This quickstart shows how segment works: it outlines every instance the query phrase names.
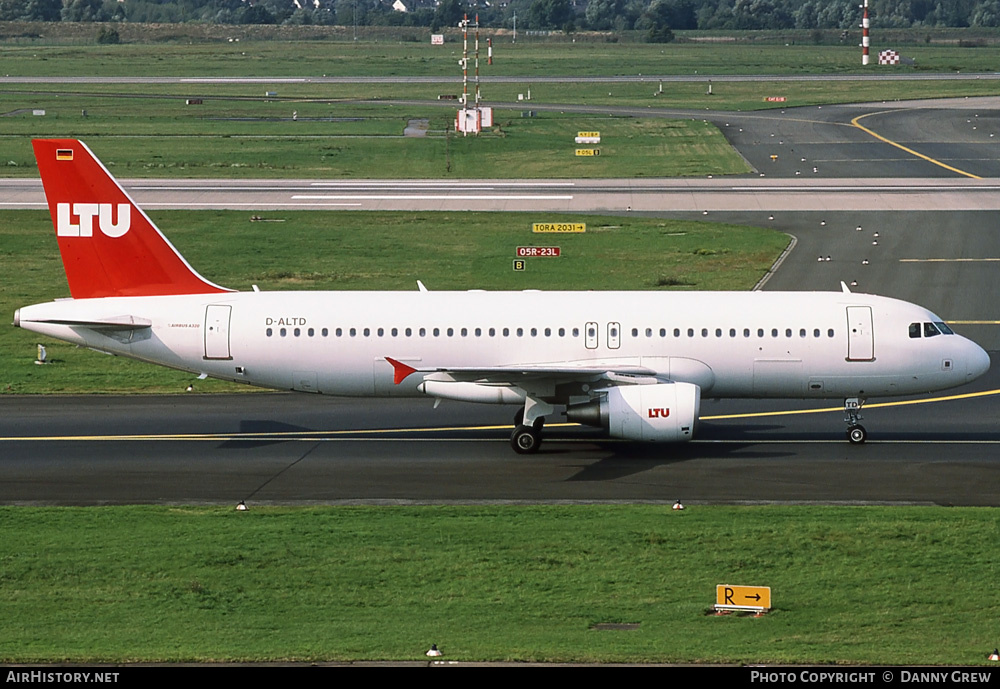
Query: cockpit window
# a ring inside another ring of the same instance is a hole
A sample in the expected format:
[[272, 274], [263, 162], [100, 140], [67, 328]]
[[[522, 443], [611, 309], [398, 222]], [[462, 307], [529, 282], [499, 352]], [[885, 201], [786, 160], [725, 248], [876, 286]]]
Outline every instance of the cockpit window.
[[953, 330], [943, 322], [925, 322], [923, 323], [911, 323], [908, 327], [909, 338], [932, 337], [942, 334], [949, 335], [954, 334]]

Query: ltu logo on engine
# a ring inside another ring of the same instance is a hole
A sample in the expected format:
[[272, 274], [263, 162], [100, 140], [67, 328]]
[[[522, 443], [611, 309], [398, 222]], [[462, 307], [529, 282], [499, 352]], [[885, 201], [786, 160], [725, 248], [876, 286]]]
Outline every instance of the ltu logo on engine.
[[[58, 203], [56, 224], [58, 237], [93, 237], [94, 218], [97, 218], [100, 231], [106, 236], [114, 238], [121, 237], [130, 230], [131, 218], [131, 206], [127, 204], [117, 204], [117, 209], [113, 204], [77, 203], [72, 204], [66, 203]], [[74, 223], [74, 219], [79, 221]]]
[[669, 417], [670, 412], [669, 408], [649, 408], [647, 411], [648, 418], [665, 418]]

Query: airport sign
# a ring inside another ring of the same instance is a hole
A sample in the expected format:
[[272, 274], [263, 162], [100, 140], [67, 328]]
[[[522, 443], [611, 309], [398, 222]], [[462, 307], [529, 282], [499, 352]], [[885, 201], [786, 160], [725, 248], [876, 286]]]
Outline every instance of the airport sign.
[[532, 226], [532, 233], [584, 233], [586, 230], [586, 223], [534, 223]]
[[770, 587], [756, 586], [718, 585], [716, 591], [716, 600], [715, 609], [720, 610], [769, 610], [771, 606], [771, 600]]
[[544, 247], [520, 246], [516, 248], [516, 254], [519, 258], [532, 257], [559, 257], [561, 252], [560, 247]]

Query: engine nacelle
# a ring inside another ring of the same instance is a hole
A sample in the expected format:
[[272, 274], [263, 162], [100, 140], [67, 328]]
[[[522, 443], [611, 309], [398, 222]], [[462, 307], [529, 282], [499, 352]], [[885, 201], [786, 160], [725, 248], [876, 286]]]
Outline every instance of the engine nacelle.
[[662, 383], [664, 384], [620, 386], [608, 389], [605, 396], [588, 403], [568, 407], [566, 413], [567, 419], [572, 422], [587, 424], [604, 428], [611, 437], [633, 440], [664, 442], [677, 442], [690, 440], [695, 432], [700, 409], [700, 387], [690, 383]]

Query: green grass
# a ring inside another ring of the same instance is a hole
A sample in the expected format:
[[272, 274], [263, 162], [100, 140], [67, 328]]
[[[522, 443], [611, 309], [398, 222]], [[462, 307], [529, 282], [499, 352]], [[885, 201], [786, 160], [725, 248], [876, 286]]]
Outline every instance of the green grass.
[[[523, 119], [520, 112], [496, 111], [496, 126], [476, 138], [445, 133], [453, 126], [454, 110], [436, 107], [285, 102], [210, 101], [202, 106], [186, 106], [182, 99], [139, 98], [126, 100], [54, 94], [22, 98], [0, 93], [0, 110], [45, 109], [44, 118], [25, 113], [2, 119], [4, 148], [0, 164], [6, 177], [38, 175], [29, 140], [38, 137], [78, 138], [85, 141], [115, 174], [121, 177], [386, 177], [426, 178], [615, 177], [717, 175], [749, 172], [749, 168], [715, 126], [704, 122], [539, 113], [537, 117]], [[603, 133], [600, 159], [576, 158], [574, 136], [583, 130]], [[403, 137], [409, 119], [429, 119], [429, 137]]]
[[[6, 74], [14, 76], [275, 76], [462, 76], [456, 61], [462, 56], [461, 32], [449, 32], [445, 46], [430, 46], [428, 30], [418, 41], [284, 40], [198, 43], [97, 45], [59, 45], [56, 39], [0, 43], [0, 57]], [[845, 45], [790, 44], [748, 40], [738, 41], [677, 42], [669, 44], [619, 43], [582, 39], [575, 42], [536, 42], [529, 39], [511, 45], [510, 36], [497, 36], [494, 41], [494, 65], [486, 65], [485, 33], [481, 42], [480, 74], [500, 76], [577, 76], [686, 74], [882, 74], [895, 69], [877, 65], [861, 66], [861, 52], [853, 38]], [[899, 70], [935, 72], [992, 72], [1000, 68], [1000, 61], [995, 48], [971, 48], [935, 43], [905, 46], [901, 53], [916, 60], [916, 65]], [[883, 47], [899, 48], [899, 44], [885, 46], [886, 36], [875, 31], [873, 55]]]
[[[1, 508], [0, 580], [2, 584], [0, 658], [2, 662], [421, 659], [432, 642], [439, 645], [448, 660], [960, 665], [986, 664], [986, 653], [995, 646], [998, 608], [988, 588], [1000, 573], [992, 547], [1000, 535], [994, 510], [969, 508], [859, 507], [693, 507], [682, 513], [648, 506], [261, 508], [238, 514], [230, 508]], [[717, 584], [770, 585], [774, 610], [764, 618], [710, 616]], [[595, 631], [598, 623], [637, 623], [635, 631]]]
[[[150, 214], [199, 273], [219, 284], [247, 291], [255, 283], [265, 290], [305, 289], [318, 290], [414, 290], [419, 278], [432, 290], [609, 289], [650, 290], [674, 283], [681, 289], [750, 289], [787, 244], [787, 236], [769, 230], [708, 223], [636, 218], [516, 213], [269, 212], [262, 217], [283, 222], [250, 222], [250, 213], [213, 211], [161, 211]], [[0, 391], [9, 393], [82, 392], [180, 392], [193, 380], [190, 375], [100, 354], [43, 338], [25, 330], [0, 327]], [[9, 269], [0, 286], [0, 313], [9, 318], [16, 308], [69, 295], [50, 219], [45, 211], [5, 211], [0, 214], [0, 259]], [[560, 245], [562, 257], [529, 260], [526, 272], [513, 272], [512, 265], [517, 245]], [[583, 235], [532, 235], [531, 222], [560, 220], [588, 223]], [[241, 387], [216, 381], [196, 382], [198, 391], [246, 390]], [[35, 343], [47, 345], [51, 366], [34, 366]]]

